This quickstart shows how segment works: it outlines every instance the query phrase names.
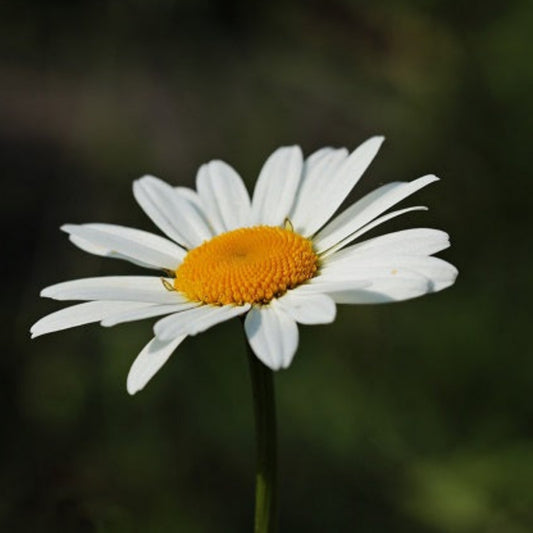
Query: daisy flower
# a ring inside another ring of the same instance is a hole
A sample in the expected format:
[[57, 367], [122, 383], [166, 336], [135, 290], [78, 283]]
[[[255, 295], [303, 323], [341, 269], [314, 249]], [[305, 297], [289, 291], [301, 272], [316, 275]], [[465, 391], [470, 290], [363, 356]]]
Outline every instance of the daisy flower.
[[336, 212], [378, 152], [384, 138], [372, 137], [350, 154], [346, 149], [322, 148], [304, 159], [299, 146], [281, 147], [270, 156], [262, 167], [251, 199], [238, 172], [219, 159], [201, 166], [196, 176], [196, 190], [172, 186], [154, 176], [144, 176], [132, 184], [135, 200], [166, 237], [118, 225], [98, 223], [62, 225], [71, 242], [88, 253], [126, 260], [160, 273], [144, 276], [108, 276], [74, 280], [49, 286], [40, 295], [57, 300], [76, 300], [85, 302], [54, 312], [35, 323], [31, 329], [32, 337], [98, 321], [104, 326], [161, 316], [154, 326], [154, 335], [132, 364], [127, 380], [127, 390], [131, 395], [143, 388], [187, 336], [192, 336], [228, 319], [244, 315], [244, 328], [251, 348], [261, 363], [274, 370], [289, 367], [298, 346], [298, 324], [324, 324], [334, 321], [337, 304], [364, 304], [401, 301], [444, 289], [454, 283], [458, 271], [450, 264], [432, 255], [450, 246], [446, 232], [428, 228], [407, 229], [361, 241], [360, 237], [380, 224], [405, 213], [426, 208], [420, 206], [388, 211], [396, 204], [439, 178], [430, 174], [409, 182], [391, 182], [369, 193], [338, 214]]

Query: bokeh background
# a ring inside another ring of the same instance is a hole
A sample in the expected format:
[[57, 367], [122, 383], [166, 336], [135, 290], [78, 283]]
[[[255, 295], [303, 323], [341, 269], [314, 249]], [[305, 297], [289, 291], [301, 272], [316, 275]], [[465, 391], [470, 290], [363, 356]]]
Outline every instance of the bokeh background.
[[3, 264], [2, 302], [1, 409], [0, 530], [12, 532], [251, 532], [254, 472], [253, 421], [245, 352], [238, 320], [187, 340], [144, 391], [131, 398], [124, 388], [129, 365], [151, 334], [151, 320], [107, 329], [92, 325], [29, 341], [29, 325], [62, 305], [38, 298], [40, 288], [64, 280], [95, 275], [140, 273], [134, 266], [90, 256], [71, 246], [58, 228], [63, 222], [108, 222], [153, 229], [131, 196], [131, 181], [147, 171], [176, 184], [193, 186], [197, 166], [216, 157], [235, 165], [251, 188], [263, 161], [278, 145], [299, 143], [306, 153], [325, 145], [354, 147], [372, 134], [385, 134], [388, 141], [350, 199], [386, 182], [435, 172], [443, 181], [417, 194], [416, 201], [432, 208], [389, 223], [379, 231], [420, 226], [447, 229], [454, 245], [442, 255], [462, 271], [455, 288], [422, 299], [389, 306], [341, 306], [335, 325], [301, 329], [301, 345], [291, 369], [276, 375], [280, 436], [281, 532], [527, 533], [533, 530], [533, 355], [531, 349], [532, 253], [531, 240], [531, 127], [533, 112], [533, 3], [526, 1], [493, 2], [312, 0], [263, 2], [198, 0], [26, 1], [0, 3], [0, 159], [2, 168]]

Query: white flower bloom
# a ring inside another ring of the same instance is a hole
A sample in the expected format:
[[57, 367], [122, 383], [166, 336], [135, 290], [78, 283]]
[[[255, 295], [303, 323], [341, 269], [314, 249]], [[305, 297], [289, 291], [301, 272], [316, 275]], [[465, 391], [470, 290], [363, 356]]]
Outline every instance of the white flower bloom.
[[324, 324], [334, 321], [337, 303], [361, 304], [400, 301], [443, 289], [453, 284], [458, 271], [450, 264], [432, 255], [450, 246], [446, 232], [423, 228], [403, 230], [355, 243], [356, 239], [383, 222], [404, 213], [426, 207], [413, 207], [387, 212], [391, 207], [438, 178], [430, 174], [410, 182], [391, 182], [364, 196], [337, 216], [333, 216], [375, 156], [384, 138], [372, 137], [350, 154], [344, 149], [322, 148], [304, 160], [299, 146], [278, 148], [263, 165], [251, 200], [240, 176], [226, 163], [216, 160], [202, 166], [197, 173], [197, 191], [175, 187], [149, 175], [133, 183], [134, 198], [167, 238], [131, 228], [108, 224], [68, 224], [62, 227], [75, 245], [90, 253], [127, 260], [141, 266], [164, 271], [166, 276], [128, 276], [89, 278], [56, 284], [41, 291], [41, 296], [59, 300], [80, 300], [85, 302], [45, 316], [31, 327], [32, 337], [96, 321], [105, 326], [167, 314], [154, 324], [154, 338], [145, 346], [131, 367], [126, 385], [130, 395], [142, 389], [184, 339], [234, 317], [245, 314], [245, 331], [253, 351], [263, 363], [274, 370], [289, 367], [298, 345], [298, 324]]

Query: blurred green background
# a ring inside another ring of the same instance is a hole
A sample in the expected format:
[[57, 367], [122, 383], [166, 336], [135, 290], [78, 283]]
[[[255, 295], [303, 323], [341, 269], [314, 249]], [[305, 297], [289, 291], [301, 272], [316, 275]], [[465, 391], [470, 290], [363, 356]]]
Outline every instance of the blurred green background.
[[31, 323], [62, 305], [38, 298], [40, 288], [64, 280], [97, 275], [139, 273], [137, 267], [88, 255], [71, 246], [57, 227], [66, 222], [106, 222], [153, 229], [131, 196], [131, 181], [147, 171], [176, 184], [192, 186], [198, 165], [217, 157], [235, 165], [251, 189], [264, 159], [279, 145], [299, 143], [306, 153], [325, 145], [355, 147], [371, 134], [386, 134], [387, 142], [350, 199], [389, 181], [435, 172], [443, 181], [417, 194], [415, 204], [430, 205], [430, 212], [410, 214], [381, 228], [380, 232], [419, 226], [443, 228], [451, 234], [453, 246], [442, 255], [461, 269], [456, 287], [434, 296], [389, 306], [342, 306], [334, 325], [301, 329], [300, 348], [291, 368], [276, 375], [280, 436], [281, 532], [527, 533], [533, 530], [533, 359], [531, 351], [532, 252], [531, 241], [531, 129], [533, 110], [533, 4], [527, 1], [458, 3], [439, 0], [372, 3], [344, 0], [246, 2], [213, 0], [31, 1], [0, 3], [0, 150], [2, 165], [3, 262], [7, 264], [2, 291], [3, 337], [0, 396], [2, 408], [0, 530], [12, 532], [246, 532], [252, 529], [254, 458], [253, 422], [245, 351], [237, 319], [186, 341], [146, 389], [132, 398], [124, 390], [129, 365], [151, 334], [151, 320], [109, 329], [91, 325], [29, 341]]

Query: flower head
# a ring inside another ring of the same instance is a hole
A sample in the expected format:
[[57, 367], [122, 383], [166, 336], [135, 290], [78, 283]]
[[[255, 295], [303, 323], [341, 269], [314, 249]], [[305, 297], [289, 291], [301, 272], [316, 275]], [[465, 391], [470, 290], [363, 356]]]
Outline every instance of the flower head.
[[40, 295], [54, 299], [86, 301], [45, 316], [31, 327], [32, 337], [97, 321], [104, 326], [165, 315], [154, 324], [154, 338], [143, 348], [130, 369], [126, 388], [132, 394], [143, 388], [185, 338], [234, 317], [245, 315], [245, 331], [255, 355], [273, 370], [289, 367], [298, 345], [298, 324], [322, 324], [334, 321], [337, 303], [361, 304], [400, 301], [443, 289], [453, 284], [458, 271], [450, 264], [432, 255], [450, 246], [446, 232], [423, 228], [403, 230], [358, 242], [359, 237], [378, 225], [405, 212], [427, 208], [413, 207], [387, 212], [391, 207], [438, 178], [430, 174], [410, 182], [393, 182], [374, 190], [332, 218], [375, 156], [384, 138], [372, 137], [350, 154], [346, 149], [322, 148], [304, 160], [299, 146], [279, 148], [265, 161], [251, 199], [237, 171], [220, 160], [200, 166], [196, 180], [196, 191], [171, 185], [149, 175], [134, 182], [133, 191], [137, 202], [167, 238], [136, 229], [108, 224], [63, 225], [75, 245], [90, 253], [127, 260], [143, 267], [163, 271], [165, 276], [118, 276], [78, 279], [45, 288]]

